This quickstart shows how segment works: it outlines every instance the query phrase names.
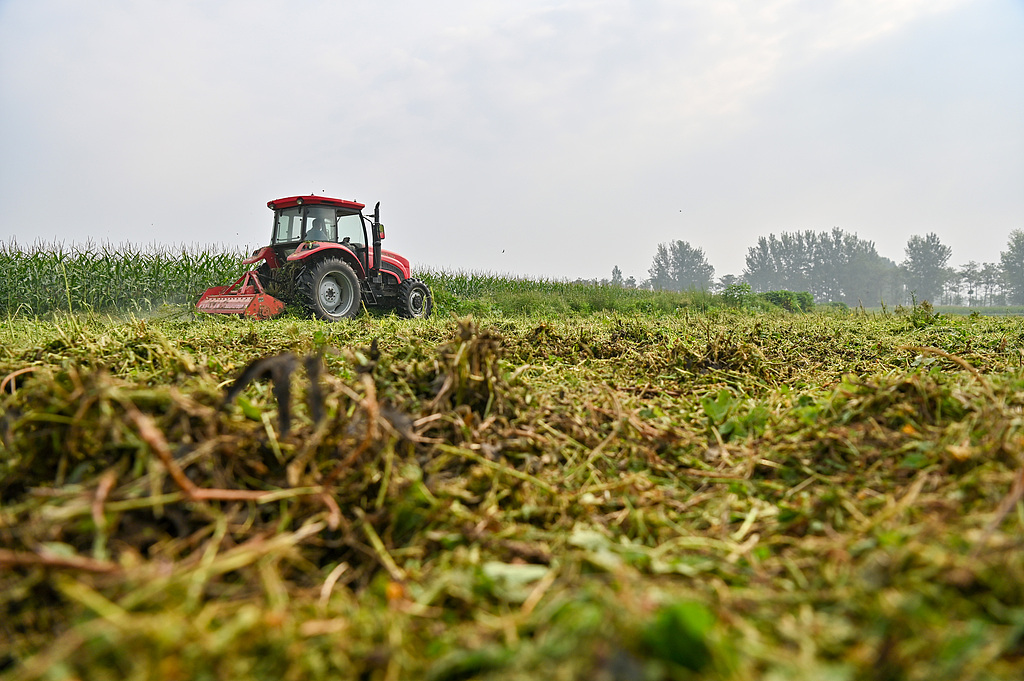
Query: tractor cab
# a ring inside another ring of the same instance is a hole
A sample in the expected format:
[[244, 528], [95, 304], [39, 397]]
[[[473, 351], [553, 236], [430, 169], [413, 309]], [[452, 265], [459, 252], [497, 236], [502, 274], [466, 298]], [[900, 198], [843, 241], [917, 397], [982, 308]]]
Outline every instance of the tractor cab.
[[[374, 253], [380, 250], [380, 240], [384, 235], [383, 225], [379, 224], [379, 209], [375, 209], [372, 221], [361, 212], [365, 205], [357, 202], [314, 195], [283, 198], [269, 202], [268, 206], [274, 213], [270, 249], [273, 253], [274, 266], [282, 265], [287, 261], [305, 258], [314, 250], [337, 245], [349, 251], [353, 255], [355, 269], [362, 272], [364, 277], [380, 268], [379, 262], [374, 262]], [[265, 253], [269, 261], [271, 254]]]
[[293, 197], [270, 202], [268, 206], [275, 212], [270, 245], [277, 247], [297, 247], [302, 241], [345, 243], [357, 247], [365, 248], [367, 241], [366, 219], [360, 211], [365, 205], [349, 201], [314, 196], [304, 197]]

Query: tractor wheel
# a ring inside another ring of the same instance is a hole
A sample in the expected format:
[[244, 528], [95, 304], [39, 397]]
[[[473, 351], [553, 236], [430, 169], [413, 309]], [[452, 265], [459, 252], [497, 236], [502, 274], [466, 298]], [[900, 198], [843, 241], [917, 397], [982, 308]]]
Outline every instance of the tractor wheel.
[[399, 316], [406, 318], [428, 318], [432, 312], [433, 302], [432, 295], [428, 287], [421, 281], [410, 277], [400, 284], [396, 304], [396, 311]]
[[301, 274], [300, 281], [307, 307], [318, 318], [331, 322], [356, 316], [360, 310], [361, 302], [361, 289], [359, 279], [351, 266], [339, 259], [327, 258]]

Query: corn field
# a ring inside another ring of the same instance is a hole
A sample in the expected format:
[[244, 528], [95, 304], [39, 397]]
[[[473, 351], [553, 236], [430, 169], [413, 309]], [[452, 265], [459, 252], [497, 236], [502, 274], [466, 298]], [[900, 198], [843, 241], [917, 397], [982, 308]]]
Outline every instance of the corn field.
[[[248, 268], [240, 263], [247, 254], [241, 250], [192, 244], [176, 246], [96, 243], [72, 244], [39, 241], [26, 248], [12, 241], [0, 244], [0, 267], [5, 275], [0, 280], [0, 316], [29, 317], [62, 312], [142, 313], [166, 304], [193, 304], [207, 287], [230, 284]], [[530, 279], [504, 274], [423, 269], [414, 273], [431, 287], [438, 312], [460, 314], [562, 314], [600, 312], [648, 313], [671, 312], [681, 307], [708, 306], [710, 295], [700, 292], [655, 292], [584, 281]]]
[[245, 254], [241, 251], [220, 247], [114, 244], [73, 244], [38, 242], [29, 247], [23, 247], [12, 241], [0, 244], [0, 269], [4, 273], [0, 283], [0, 314], [7, 316], [37, 316], [60, 311], [69, 312], [145, 312], [164, 304], [195, 302], [204, 290], [211, 286], [229, 284], [247, 268], [240, 263]]

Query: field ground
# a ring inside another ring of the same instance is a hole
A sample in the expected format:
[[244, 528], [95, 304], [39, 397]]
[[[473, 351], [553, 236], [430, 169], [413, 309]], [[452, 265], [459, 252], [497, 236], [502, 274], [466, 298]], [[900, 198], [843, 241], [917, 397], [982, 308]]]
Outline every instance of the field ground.
[[[329, 679], [1019, 679], [1024, 667], [1024, 323], [1021, 318], [903, 315], [765, 314], [681, 309], [674, 313], [489, 316], [408, 321], [372, 315], [334, 326], [293, 317], [257, 323], [234, 319], [65, 317], [0, 321], [0, 638], [0, 674], [9, 679]], [[246, 366], [275, 356], [255, 368], [267, 373], [223, 399]]]
[[[1024, 306], [1012, 306], [1008, 305], [996, 306], [957, 306], [937, 305], [933, 307], [933, 311], [942, 315], [964, 315], [987, 316], [1019, 316], [1024, 315]], [[889, 312], [880, 308], [868, 308], [867, 312], [875, 314]]]

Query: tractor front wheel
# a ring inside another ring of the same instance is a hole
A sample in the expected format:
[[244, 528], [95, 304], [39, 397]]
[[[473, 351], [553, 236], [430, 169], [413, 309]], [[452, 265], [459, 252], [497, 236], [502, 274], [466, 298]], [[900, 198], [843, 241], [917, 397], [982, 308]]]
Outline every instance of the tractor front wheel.
[[426, 318], [431, 315], [433, 304], [432, 295], [428, 287], [421, 281], [410, 277], [400, 284], [397, 298], [396, 311], [400, 317], [409, 318]]
[[322, 261], [303, 274], [301, 278], [307, 306], [316, 317], [331, 322], [353, 317], [360, 311], [361, 291], [359, 279], [351, 266], [339, 259], [329, 258]]

